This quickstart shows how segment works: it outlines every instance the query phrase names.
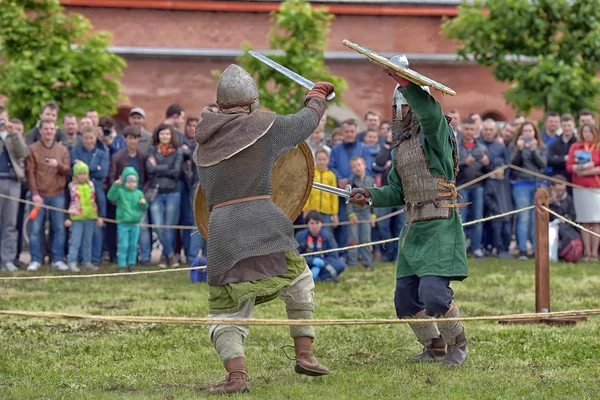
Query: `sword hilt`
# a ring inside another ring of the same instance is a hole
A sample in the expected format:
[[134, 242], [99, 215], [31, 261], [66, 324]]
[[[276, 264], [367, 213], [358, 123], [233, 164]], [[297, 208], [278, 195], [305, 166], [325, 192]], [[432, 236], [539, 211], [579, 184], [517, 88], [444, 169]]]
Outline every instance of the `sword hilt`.
[[328, 101], [332, 101], [336, 96], [335, 92], [331, 92], [328, 96], [327, 94], [326, 100]]
[[352, 186], [351, 185], [347, 185], [345, 189], [348, 191], [348, 197], [346, 199], [346, 204], [348, 204], [350, 200], [350, 195], [352, 188]]

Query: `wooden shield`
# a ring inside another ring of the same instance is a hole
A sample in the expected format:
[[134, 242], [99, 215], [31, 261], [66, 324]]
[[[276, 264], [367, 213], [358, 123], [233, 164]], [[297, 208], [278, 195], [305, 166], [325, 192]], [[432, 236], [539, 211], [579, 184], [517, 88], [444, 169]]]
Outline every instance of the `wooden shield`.
[[396, 65], [387, 58], [371, 50], [361, 46], [348, 40], [343, 40], [343, 44], [348, 47], [369, 58], [370, 61], [384, 68], [394, 70], [397, 75], [410, 81], [420, 86], [428, 86], [453, 96], [457, 93], [452, 89], [411, 69]]
[[[272, 190], [271, 197], [274, 203], [282, 209], [289, 217], [292, 222], [297, 218], [307, 201], [311, 191], [314, 178], [314, 161], [311, 149], [304, 141], [291, 151], [283, 155], [277, 160], [272, 169], [271, 175], [272, 181]], [[198, 185], [195, 195], [194, 202], [194, 218], [199, 231], [204, 238], [208, 240], [208, 227], [210, 214], [207, 207], [207, 202], [200, 185]]]

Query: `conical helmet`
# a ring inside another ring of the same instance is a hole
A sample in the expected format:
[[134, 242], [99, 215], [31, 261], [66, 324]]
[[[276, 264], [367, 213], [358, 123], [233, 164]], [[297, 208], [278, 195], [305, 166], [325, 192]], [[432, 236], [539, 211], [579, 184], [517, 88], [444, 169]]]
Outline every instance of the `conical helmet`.
[[[402, 113], [398, 111], [400, 111], [402, 105], [409, 104], [399, 89], [401, 85], [397, 84], [394, 90], [392, 106], [393, 119], [402, 120]], [[407, 57], [403, 54], [402, 54], [392, 56], [389, 60], [392, 63], [400, 66], [404, 68], [409, 68], [409, 63]], [[429, 93], [431, 92], [428, 86], [421, 86], [422, 89]]]
[[222, 75], [219, 81], [217, 91], [217, 104], [222, 108], [229, 108], [241, 106], [252, 105], [251, 110], [258, 108], [258, 103], [259, 95], [257, 87], [253, 79], [249, 73], [237, 65], [231, 63], [227, 68]]

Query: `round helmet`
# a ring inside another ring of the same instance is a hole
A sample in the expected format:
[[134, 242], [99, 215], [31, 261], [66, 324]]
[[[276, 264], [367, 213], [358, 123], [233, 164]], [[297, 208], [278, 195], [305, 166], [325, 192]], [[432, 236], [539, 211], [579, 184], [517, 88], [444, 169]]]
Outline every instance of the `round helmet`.
[[250, 74], [242, 68], [235, 64], [231, 64], [226, 69], [219, 80], [217, 91], [217, 103], [219, 107], [224, 109], [251, 105], [251, 111], [258, 108], [259, 93], [256, 85]]

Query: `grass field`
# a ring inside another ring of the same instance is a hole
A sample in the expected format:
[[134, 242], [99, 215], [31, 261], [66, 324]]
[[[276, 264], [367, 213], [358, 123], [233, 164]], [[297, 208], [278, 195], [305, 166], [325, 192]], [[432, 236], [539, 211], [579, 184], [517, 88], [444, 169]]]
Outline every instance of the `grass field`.
[[[471, 353], [467, 364], [456, 370], [443, 369], [439, 364], [427, 365], [408, 363], [406, 358], [420, 350], [408, 326], [317, 327], [316, 356], [333, 371], [327, 378], [311, 378], [294, 374], [292, 362], [284, 356], [281, 346], [293, 344], [285, 327], [253, 327], [246, 345], [251, 393], [242, 397], [249, 399], [352, 399], [375, 398], [430, 399], [596, 399], [600, 397], [600, 317], [593, 317], [574, 327], [519, 325], [502, 326], [494, 322], [475, 322], [465, 323]], [[208, 397], [206, 390], [211, 384], [223, 379], [225, 373], [203, 327], [144, 324], [114, 324], [83, 321], [51, 320], [0, 317], [0, 399], [187, 399]], [[207, 312], [207, 287], [203, 284], [192, 284], [187, 273], [101, 279], [0, 282], [0, 308], [98, 314], [206, 317]], [[464, 316], [534, 312], [534, 262], [471, 260], [469, 280], [453, 285], [458, 303]], [[390, 264], [379, 264], [373, 273], [358, 269], [347, 271], [339, 284], [318, 284], [316, 290], [317, 318], [395, 318], [393, 305], [394, 267]], [[552, 311], [600, 307], [600, 265], [552, 264]], [[256, 318], [285, 318], [284, 305], [278, 301], [256, 308]]]

